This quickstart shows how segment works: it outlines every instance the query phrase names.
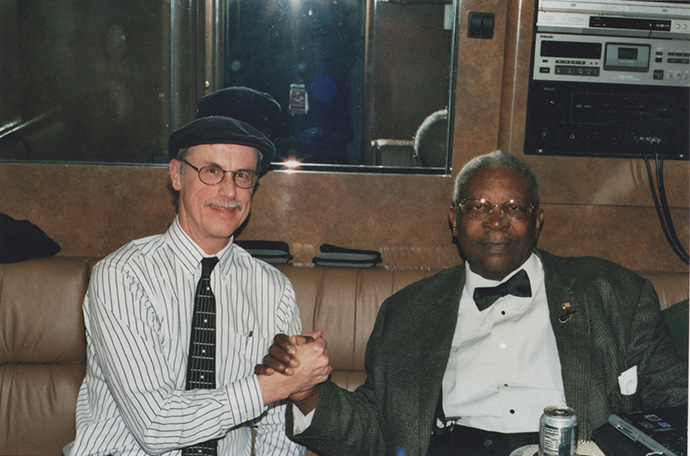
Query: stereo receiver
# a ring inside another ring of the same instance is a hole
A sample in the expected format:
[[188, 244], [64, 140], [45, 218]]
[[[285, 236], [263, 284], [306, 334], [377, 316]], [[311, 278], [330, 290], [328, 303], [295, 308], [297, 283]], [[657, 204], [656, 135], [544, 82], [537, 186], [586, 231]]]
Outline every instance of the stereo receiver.
[[589, 156], [627, 158], [641, 157], [640, 152], [658, 152], [671, 159], [688, 159], [689, 92], [687, 88], [663, 87], [649, 87], [606, 84], [594, 88], [587, 84], [563, 82], [534, 82], [530, 88], [525, 137], [525, 154]]

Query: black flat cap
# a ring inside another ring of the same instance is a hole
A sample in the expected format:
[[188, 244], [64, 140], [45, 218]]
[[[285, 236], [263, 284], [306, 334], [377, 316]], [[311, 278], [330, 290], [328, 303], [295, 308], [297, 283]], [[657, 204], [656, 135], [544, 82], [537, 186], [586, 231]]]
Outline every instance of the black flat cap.
[[176, 130], [170, 135], [168, 149], [170, 159], [175, 158], [181, 149], [203, 144], [235, 144], [253, 147], [259, 151], [259, 174], [265, 173], [268, 169], [275, 156], [275, 146], [265, 134], [248, 124], [237, 119], [221, 116], [211, 116], [197, 119]]
[[200, 100], [197, 106], [197, 118], [212, 116], [221, 116], [228, 117], [242, 121], [261, 131], [267, 136], [271, 134], [280, 116], [281, 106], [271, 95], [250, 88], [238, 86], [221, 89], [205, 96]]

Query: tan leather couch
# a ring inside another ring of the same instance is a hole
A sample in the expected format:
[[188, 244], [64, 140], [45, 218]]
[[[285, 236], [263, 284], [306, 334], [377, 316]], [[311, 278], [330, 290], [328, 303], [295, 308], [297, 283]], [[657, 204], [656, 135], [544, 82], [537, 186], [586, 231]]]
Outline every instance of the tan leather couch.
[[[62, 447], [74, 438], [76, 396], [85, 370], [85, 346], [81, 305], [94, 259], [82, 258], [52, 257], [13, 264], [0, 265], [0, 456], [17, 455], [59, 455]], [[365, 346], [379, 307], [384, 299], [402, 287], [436, 272], [432, 270], [389, 269], [378, 267], [363, 269], [284, 266], [279, 267], [293, 282], [306, 331], [320, 327], [325, 330], [334, 369], [333, 378], [340, 385], [352, 389], [363, 382]], [[688, 275], [680, 273], [644, 273], [653, 282], [660, 296], [662, 309], [688, 298]]]

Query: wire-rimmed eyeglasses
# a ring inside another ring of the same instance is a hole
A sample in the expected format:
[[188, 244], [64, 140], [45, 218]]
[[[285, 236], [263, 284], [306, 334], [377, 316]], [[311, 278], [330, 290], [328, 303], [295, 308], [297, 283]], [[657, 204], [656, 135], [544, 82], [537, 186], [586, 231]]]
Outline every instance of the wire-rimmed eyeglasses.
[[465, 199], [459, 203], [456, 207], [467, 217], [474, 220], [484, 220], [492, 215], [495, 207], [500, 208], [500, 215], [510, 221], [521, 221], [527, 219], [532, 213], [536, 206], [524, 201], [512, 199], [501, 204], [495, 204], [483, 198], [472, 198]]
[[234, 184], [239, 188], [248, 189], [252, 188], [256, 185], [258, 178], [258, 174], [256, 171], [247, 169], [231, 170], [226, 170], [215, 164], [209, 165], [199, 168], [193, 165], [183, 158], [181, 161], [185, 163], [198, 172], [198, 176], [201, 182], [208, 185], [216, 185], [222, 182], [225, 177], [226, 173], [231, 173]]

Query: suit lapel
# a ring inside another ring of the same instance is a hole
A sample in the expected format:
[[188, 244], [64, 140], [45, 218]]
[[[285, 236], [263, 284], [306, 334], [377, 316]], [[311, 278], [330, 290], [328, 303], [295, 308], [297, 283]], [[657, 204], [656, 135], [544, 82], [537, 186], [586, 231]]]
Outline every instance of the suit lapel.
[[574, 293], [576, 282], [572, 276], [567, 276], [565, 268], [559, 268], [556, 259], [546, 252], [538, 251], [544, 268], [546, 293], [549, 307], [550, 319], [555, 336], [560, 360], [562, 376], [567, 405], [575, 409], [579, 415], [587, 415], [587, 385], [591, 385], [591, 354], [589, 349], [590, 329], [586, 301], [580, 293]]
[[460, 297], [465, 281], [465, 269], [463, 264], [454, 268], [445, 280], [439, 282], [438, 292], [430, 293], [429, 299], [434, 301], [429, 308], [430, 328], [429, 339], [423, 345], [425, 350], [422, 356], [422, 368], [428, 381], [421, 385], [419, 399], [419, 408], [421, 412], [420, 433], [420, 443], [425, 451], [435, 421], [439, 396], [457, 322]]

